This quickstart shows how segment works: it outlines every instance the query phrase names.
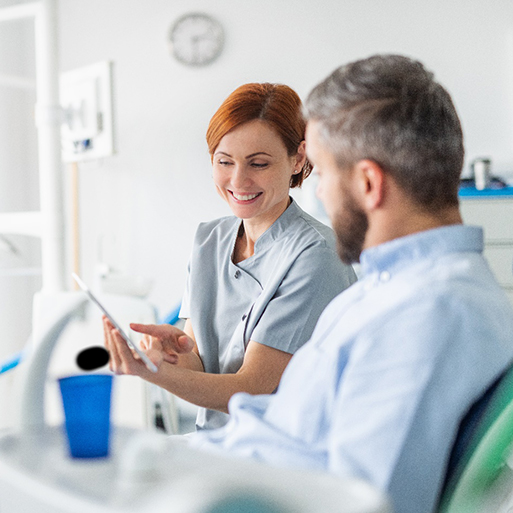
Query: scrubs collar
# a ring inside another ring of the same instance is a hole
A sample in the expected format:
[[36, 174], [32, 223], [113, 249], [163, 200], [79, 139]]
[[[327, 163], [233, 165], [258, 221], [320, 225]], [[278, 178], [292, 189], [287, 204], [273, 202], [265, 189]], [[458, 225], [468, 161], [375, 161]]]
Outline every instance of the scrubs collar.
[[290, 197], [290, 203], [286, 210], [279, 217], [257, 240], [255, 244], [255, 254], [258, 250], [262, 250], [264, 249], [282, 236], [282, 234], [288, 230], [293, 219], [298, 218], [298, 214], [301, 210], [295, 201]]

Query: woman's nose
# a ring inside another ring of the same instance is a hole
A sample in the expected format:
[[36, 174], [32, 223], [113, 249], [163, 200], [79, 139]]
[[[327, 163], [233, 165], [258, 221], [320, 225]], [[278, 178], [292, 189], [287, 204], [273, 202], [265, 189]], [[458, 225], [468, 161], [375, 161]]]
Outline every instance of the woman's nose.
[[242, 188], [246, 186], [250, 183], [250, 178], [244, 166], [235, 165], [233, 170], [231, 178], [231, 182], [234, 188]]

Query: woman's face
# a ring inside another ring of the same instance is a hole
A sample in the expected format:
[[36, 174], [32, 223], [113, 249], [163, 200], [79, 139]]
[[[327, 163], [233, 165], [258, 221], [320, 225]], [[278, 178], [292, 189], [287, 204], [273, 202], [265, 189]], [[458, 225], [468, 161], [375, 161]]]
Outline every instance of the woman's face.
[[288, 204], [290, 179], [295, 170], [300, 170], [304, 162], [304, 143], [300, 146], [300, 150], [296, 156], [288, 156], [286, 148], [279, 135], [269, 124], [261, 120], [253, 120], [242, 125], [226, 134], [221, 140], [213, 155], [213, 177], [218, 193], [228, 204], [236, 217], [256, 223], [270, 225], [284, 212]]

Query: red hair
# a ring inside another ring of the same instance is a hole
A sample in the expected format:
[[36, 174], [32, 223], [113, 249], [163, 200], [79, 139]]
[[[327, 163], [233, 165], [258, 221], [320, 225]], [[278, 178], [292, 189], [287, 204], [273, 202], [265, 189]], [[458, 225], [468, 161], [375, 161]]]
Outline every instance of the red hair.
[[[227, 133], [245, 123], [258, 119], [265, 121], [278, 133], [287, 150], [289, 156], [296, 155], [300, 144], [305, 138], [306, 123], [302, 115], [302, 103], [297, 93], [287, 86], [279, 84], [261, 83], [250, 83], [241, 86], [231, 93], [221, 105], [210, 121], [206, 135], [209, 152], [212, 158], [215, 151], [221, 140]], [[311, 172], [312, 167], [307, 159], [300, 172], [291, 176], [290, 187], [300, 187], [303, 181]]]

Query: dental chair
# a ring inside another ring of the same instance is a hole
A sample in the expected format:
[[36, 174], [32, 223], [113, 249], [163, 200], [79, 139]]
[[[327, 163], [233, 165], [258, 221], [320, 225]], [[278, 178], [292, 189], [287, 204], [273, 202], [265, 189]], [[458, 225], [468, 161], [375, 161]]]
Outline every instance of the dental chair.
[[509, 513], [513, 504], [513, 460], [511, 456], [513, 440], [513, 363], [488, 389], [472, 406], [462, 421], [451, 454], [439, 504], [438, 513]]

